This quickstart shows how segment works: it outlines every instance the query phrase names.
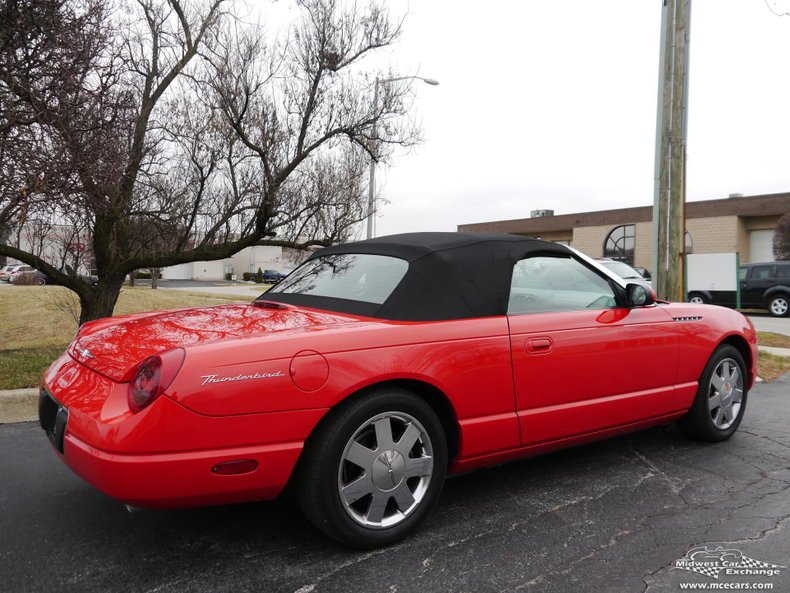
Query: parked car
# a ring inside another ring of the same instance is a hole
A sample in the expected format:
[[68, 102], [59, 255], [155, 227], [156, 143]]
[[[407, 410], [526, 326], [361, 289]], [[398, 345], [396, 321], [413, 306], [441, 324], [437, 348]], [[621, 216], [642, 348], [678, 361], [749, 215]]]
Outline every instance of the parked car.
[[280, 272], [272, 269], [268, 269], [263, 271], [263, 279], [264, 283], [276, 284], [287, 277], [287, 275]]
[[[33, 269], [32, 271], [26, 271], [16, 276], [27, 276], [31, 280], [23, 282], [24, 284], [47, 285], [60, 285], [61, 283], [56, 279], [38, 270]], [[98, 285], [98, 277], [93, 275], [89, 276], [85, 275], [78, 275], [78, 277], [94, 286]], [[15, 276], [15, 284], [20, 283]]]
[[48, 276], [41, 272], [35, 269], [31, 271], [25, 271], [14, 276], [14, 284], [24, 284], [28, 285], [32, 284], [39, 285], [52, 284], [53, 282]]
[[595, 258], [599, 263], [617, 275], [624, 280], [631, 281], [643, 284], [646, 286], [651, 286], [650, 279], [646, 277], [635, 268], [624, 262], [615, 260], [608, 258]]
[[[780, 261], [745, 264], [739, 267], [739, 280], [741, 308], [746, 309], [767, 309], [772, 316], [783, 317], [790, 315], [790, 261]], [[688, 297], [689, 302], [715, 304], [731, 307], [736, 307], [736, 296], [735, 291], [710, 291], [696, 290], [689, 292]]]
[[718, 306], [655, 302], [651, 288], [625, 281], [595, 261], [566, 246], [513, 235], [465, 233], [415, 233], [332, 246], [314, 253], [283, 281], [250, 303], [135, 314], [83, 323], [67, 351], [45, 372], [39, 399], [39, 421], [59, 457], [77, 474], [106, 494], [135, 507], [170, 508], [273, 499], [289, 484], [307, 516], [318, 529], [348, 545], [366, 548], [392, 544], [414, 530], [437, 503], [445, 476], [673, 421], [691, 438], [724, 442], [738, 429], [755, 376], [758, 343], [752, 323], [738, 312]]
[[0, 280], [3, 280], [9, 283], [11, 275], [19, 268], [22, 267], [22, 264], [10, 264], [12, 265], [7, 265], [0, 269]]
[[35, 268], [25, 265], [20, 265], [13, 270], [8, 277], [8, 282], [13, 284], [18, 275], [34, 271]]

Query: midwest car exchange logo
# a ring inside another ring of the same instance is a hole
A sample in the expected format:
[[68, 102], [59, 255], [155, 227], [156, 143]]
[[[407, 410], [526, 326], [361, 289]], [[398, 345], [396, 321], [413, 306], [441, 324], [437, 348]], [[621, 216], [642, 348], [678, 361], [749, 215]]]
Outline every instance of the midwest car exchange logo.
[[740, 550], [720, 547], [710, 549], [706, 546], [699, 546], [689, 550], [684, 557], [674, 562], [674, 568], [695, 572], [712, 578], [717, 579], [723, 574], [727, 576], [754, 576], [771, 577], [779, 575], [782, 570], [788, 567], [746, 557]]

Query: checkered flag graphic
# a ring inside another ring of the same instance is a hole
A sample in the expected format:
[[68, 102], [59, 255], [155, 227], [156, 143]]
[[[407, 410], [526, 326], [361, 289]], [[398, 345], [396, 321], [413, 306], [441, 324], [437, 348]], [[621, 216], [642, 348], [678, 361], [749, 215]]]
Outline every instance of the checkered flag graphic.
[[695, 572], [718, 580], [719, 573], [723, 570], [723, 567], [705, 567], [695, 566], [693, 567], [684, 567], [684, 569], [690, 571]]
[[718, 579], [721, 572], [727, 568], [754, 569], [783, 569], [788, 567], [759, 560], [745, 556], [737, 549], [725, 549], [721, 547], [710, 549], [706, 546], [691, 548], [684, 558], [675, 563], [675, 567], [684, 570], [697, 573], [711, 578]]
[[762, 561], [761, 561], [744, 556], [742, 556], [741, 561], [738, 567], [741, 568], [777, 568], [781, 569], [787, 567]]

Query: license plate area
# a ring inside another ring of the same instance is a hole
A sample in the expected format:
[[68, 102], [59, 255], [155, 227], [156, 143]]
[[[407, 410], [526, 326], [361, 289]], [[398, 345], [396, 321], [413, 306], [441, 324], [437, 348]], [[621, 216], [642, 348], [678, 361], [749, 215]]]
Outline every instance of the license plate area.
[[62, 454], [64, 450], [63, 445], [66, 427], [68, 422], [68, 410], [56, 401], [46, 389], [42, 388], [39, 397], [39, 422], [45, 433], [55, 448]]

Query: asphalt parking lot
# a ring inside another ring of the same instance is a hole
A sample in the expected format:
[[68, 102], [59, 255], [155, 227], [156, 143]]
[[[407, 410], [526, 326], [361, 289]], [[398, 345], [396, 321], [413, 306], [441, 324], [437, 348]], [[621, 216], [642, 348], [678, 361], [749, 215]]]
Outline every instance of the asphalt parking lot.
[[790, 591], [790, 570], [768, 577], [710, 577], [672, 567], [693, 547], [737, 549], [747, 558], [790, 567], [790, 423], [790, 374], [781, 380], [753, 389], [742, 428], [729, 442], [713, 445], [691, 442], [670, 426], [449, 479], [435, 514], [414, 537], [387, 549], [364, 553], [344, 548], [313, 531], [288, 497], [274, 502], [184, 511], [142, 511], [129, 514], [122, 506], [83, 483], [59, 462], [35, 423], [0, 425], [0, 518], [0, 570], [3, 591], [155, 592], [260, 592], [264, 593], [385, 592], [678, 592], [682, 583], [767, 582], [777, 591]]

